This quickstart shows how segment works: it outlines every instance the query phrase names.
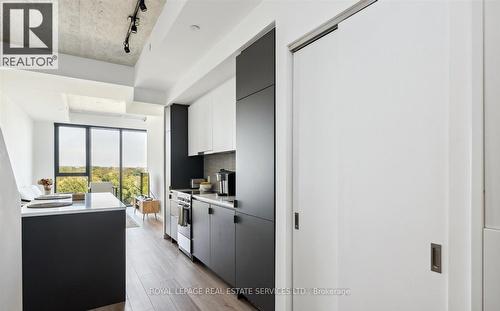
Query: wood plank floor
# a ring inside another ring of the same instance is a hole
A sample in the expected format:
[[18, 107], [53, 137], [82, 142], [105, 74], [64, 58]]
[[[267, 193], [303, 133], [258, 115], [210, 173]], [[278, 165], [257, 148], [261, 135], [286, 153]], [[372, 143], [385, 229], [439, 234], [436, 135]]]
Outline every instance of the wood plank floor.
[[[163, 239], [163, 223], [159, 220], [155, 220], [153, 216], [148, 217], [143, 222], [141, 213], [134, 215], [131, 208], [126, 212], [134, 218], [140, 227], [126, 229], [126, 257], [127, 261], [126, 270], [126, 289], [127, 295], [126, 302], [93, 310], [104, 311], [131, 310], [136, 311], [221, 311], [225, 310], [240, 311], [250, 311], [257, 310], [244, 300], [238, 300], [235, 295], [225, 293], [229, 286], [201, 264], [193, 262], [178, 250], [177, 245]], [[213, 294], [206, 294], [207, 289], [216, 292]], [[193, 289], [200, 289], [202, 294], [195, 293]]]

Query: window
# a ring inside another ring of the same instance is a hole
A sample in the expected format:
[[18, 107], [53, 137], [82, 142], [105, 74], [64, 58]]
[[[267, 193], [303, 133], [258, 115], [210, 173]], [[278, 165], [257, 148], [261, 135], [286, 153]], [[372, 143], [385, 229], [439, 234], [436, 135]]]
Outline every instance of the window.
[[133, 197], [142, 193], [140, 186], [144, 186], [144, 179], [141, 184], [141, 178], [147, 171], [147, 132], [143, 130], [138, 130], [115, 128], [109, 128], [79, 125], [55, 124], [55, 191], [60, 192], [88, 192], [89, 182], [112, 182], [116, 188], [118, 198], [126, 204], [131, 204]]
[[65, 148], [60, 148], [58, 153], [59, 159], [59, 173], [87, 173], [86, 140], [86, 129], [77, 127], [59, 127], [59, 142]]
[[123, 177], [123, 200], [125, 204], [130, 204], [133, 197], [144, 192], [141, 188], [141, 173], [145, 173], [147, 170], [147, 136], [145, 132], [129, 131], [123, 131]]
[[84, 127], [68, 125], [55, 126], [55, 140], [56, 144], [55, 157], [55, 189], [59, 192], [87, 192], [89, 171], [88, 162], [88, 149], [89, 144], [88, 139], [88, 129]]
[[118, 191], [116, 196], [120, 197], [121, 193], [120, 180], [120, 131], [115, 129], [103, 129], [91, 128], [91, 182], [112, 182]]

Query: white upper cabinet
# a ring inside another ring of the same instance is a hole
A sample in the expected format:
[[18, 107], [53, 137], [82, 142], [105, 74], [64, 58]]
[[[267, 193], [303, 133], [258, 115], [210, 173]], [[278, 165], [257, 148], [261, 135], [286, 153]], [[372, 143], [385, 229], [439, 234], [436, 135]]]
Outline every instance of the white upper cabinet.
[[236, 108], [236, 89], [235, 78], [232, 78], [213, 91], [212, 113], [213, 117], [213, 151], [218, 152], [231, 151], [235, 150]]
[[210, 97], [205, 95], [191, 105], [188, 110], [188, 141], [189, 155], [196, 155], [200, 153], [207, 153], [212, 151], [212, 101]]
[[235, 78], [232, 78], [198, 99], [194, 103], [190, 105], [188, 112], [188, 143], [190, 156], [197, 155], [201, 153], [208, 154], [235, 150], [235, 138], [236, 116], [235, 111], [236, 106], [235, 83]]

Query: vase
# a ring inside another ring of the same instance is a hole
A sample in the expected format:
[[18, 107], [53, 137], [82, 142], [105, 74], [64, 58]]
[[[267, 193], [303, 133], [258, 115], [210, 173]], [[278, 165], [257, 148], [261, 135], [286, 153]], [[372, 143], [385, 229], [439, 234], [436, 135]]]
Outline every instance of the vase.
[[46, 195], [50, 195], [51, 193], [51, 187], [44, 187], [44, 194]]

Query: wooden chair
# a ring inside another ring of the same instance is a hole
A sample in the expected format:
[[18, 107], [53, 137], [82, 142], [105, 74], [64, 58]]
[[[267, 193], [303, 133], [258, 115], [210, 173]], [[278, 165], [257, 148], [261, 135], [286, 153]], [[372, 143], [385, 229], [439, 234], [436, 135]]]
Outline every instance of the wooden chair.
[[143, 214], [143, 221], [144, 219], [146, 214], [154, 213], [155, 217], [155, 219], [157, 219], [157, 215], [160, 211], [160, 201], [158, 200], [145, 200], [135, 197], [137, 198], [133, 198], [134, 214], [137, 208], [140, 212], [141, 213]]

